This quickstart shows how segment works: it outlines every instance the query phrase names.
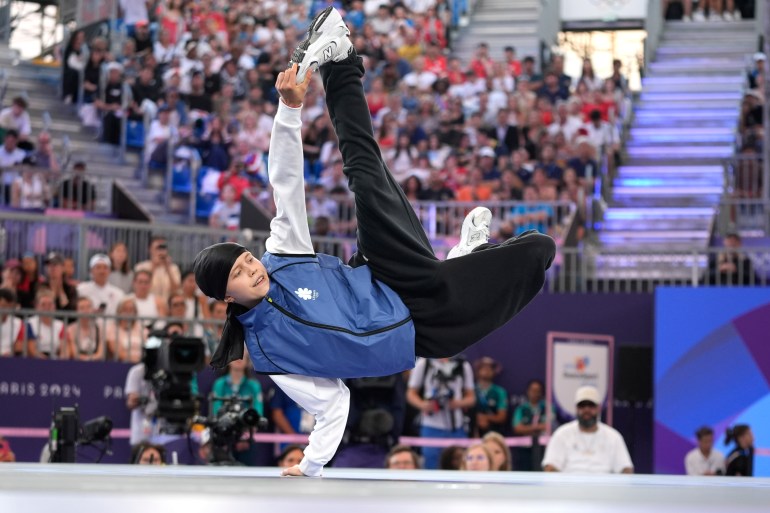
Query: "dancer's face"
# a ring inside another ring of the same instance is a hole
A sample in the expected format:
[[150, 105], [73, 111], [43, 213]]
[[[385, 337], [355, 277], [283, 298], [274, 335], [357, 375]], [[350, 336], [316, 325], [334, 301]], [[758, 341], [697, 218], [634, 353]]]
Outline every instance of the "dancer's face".
[[267, 294], [269, 289], [269, 280], [267, 272], [260, 260], [255, 257], [249, 252], [244, 252], [238, 258], [233, 265], [228, 277], [225, 301], [238, 303], [248, 308], [252, 308], [258, 304]]

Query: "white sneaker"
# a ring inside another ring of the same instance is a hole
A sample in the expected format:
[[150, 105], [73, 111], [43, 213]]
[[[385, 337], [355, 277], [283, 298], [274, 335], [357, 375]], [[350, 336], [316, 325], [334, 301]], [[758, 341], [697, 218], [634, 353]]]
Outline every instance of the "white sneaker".
[[733, 13], [725, 10], [723, 14], [722, 15], [722, 19], [725, 21], [733, 21], [734, 19]]
[[490, 225], [492, 217], [491, 211], [484, 207], [476, 207], [464, 219], [461, 231], [461, 239], [458, 245], [452, 248], [448, 254], [447, 259], [455, 258], [469, 254], [473, 249], [482, 244], [487, 243], [490, 235]]
[[341, 61], [348, 57], [352, 44], [348, 37], [350, 33], [339, 12], [334, 8], [330, 6], [317, 14], [310, 24], [307, 38], [297, 46], [292, 55], [289, 66], [298, 63], [297, 83], [301, 83], [304, 79], [306, 74], [311, 68], [315, 70], [319, 67], [331, 61]]
[[698, 22], [702, 22], [706, 20], [706, 18], [703, 11], [699, 10], [696, 10], [692, 15], [692, 17], [693, 21]]

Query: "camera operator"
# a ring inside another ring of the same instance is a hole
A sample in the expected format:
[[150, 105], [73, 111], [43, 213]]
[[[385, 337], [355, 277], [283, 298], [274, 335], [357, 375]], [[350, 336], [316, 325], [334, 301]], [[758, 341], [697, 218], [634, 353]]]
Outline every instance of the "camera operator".
[[154, 396], [151, 382], [144, 379], [145, 373], [145, 363], [138, 363], [129, 369], [124, 390], [126, 395], [126, 406], [131, 411], [130, 426], [130, 445], [134, 447], [143, 442], [148, 441], [159, 433], [154, 415], [157, 408], [157, 402]]
[[[166, 431], [166, 424], [163, 419], [157, 416], [158, 402], [155, 390], [152, 381], [147, 378], [146, 366], [144, 362], [146, 350], [143, 361], [131, 367], [127, 375], [124, 391], [126, 395], [126, 406], [131, 411], [130, 428], [130, 443], [132, 447], [142, 442], [151, 441]], [[196, 397], [198, 393], [197, 377], [193, 375], [189, 385], [191, 396]], [[168, 333], [154, 332], [150, 335], [171, 335]]]
[[393, 375], [373, 378], [360, 378], [344, 380], [351, 393], [350, 407], [347, 424], [342, 444], [334, 460], [334, 467], [363, 468], [382, 468], [382, 463], [390, 450], [397, 442], [403, 431], [406, 403], [405, 398], [406, 384], [401, 372]]
[[150, 239], [149, 248], [149, 260], [138, 263], [135, 267], [135, 273], [143, 270], [151, 273], [152, 277], [151, 293], [162, 299], [164, 303], [168, 301], [170, 294], [180, 288], [181, 280], [181, 273], [179, 267], [173, 263], [168, 251], [168, 245], [167, 240], [163, 237], [155, 236]]
[[[211, 417], [217, 418], [223, 405], [222, 398], [233, 397], [239, 398], [242, 409], [254, 408], [261, 418], [264, 414], [262, 386], [258, 381], [249, 377], [246, 370], [250, 367], [247, 355], [243, 359], [235, 360], [228, 365], [228, 373], [215, 381], [212, 390], [213, 400], [211, 410]], [[254, 465], [254, 448], [248, 439], [242, 439], [235, 444], [233, 457], [246, 465]]]
[[[467, 438], [466, 418], [462, 410], [473, 407], [476, 402], [474, 378], [471, 365], [462, 358], [442, 359], [432, 359], [418, 358], [408, 383], [407, 401], [421, 412], [420, 425], [420, 436], [438, 438]], [[441, 449], [423, 447], [424, 469], [437, 469]]]

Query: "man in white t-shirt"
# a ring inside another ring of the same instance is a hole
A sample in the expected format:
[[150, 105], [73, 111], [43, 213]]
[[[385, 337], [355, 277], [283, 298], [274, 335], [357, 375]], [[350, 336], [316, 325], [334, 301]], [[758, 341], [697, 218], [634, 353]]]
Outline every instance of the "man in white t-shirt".
[[598, 390], [591, 386], [585, 386], [578, 389], [576, 393], [577, 419], [561, 426], [554, 432], [547, 446], [542, 464], [544, 470], [554, 472], [589, 473], [633, 473], [633, 465], [622, 435], [615, 429], [599, 421], [601, 400]]
[[[471, 365], [467, 361], [460, 359], [432, 359], [418, 358], [415, 367], [410, 374], [406, 401], [421, 412], [420, 437], [447, 438], [467, 438], [463, 409], [473, 407], [476, 403], [474, 378]], [[423, 448], [424, 465], [425, 469], [436, 469], [441, 448]]]
[[90, 298], [95, 308], [103, 313], [114, 316], [119, 302], [124, 298], [125, 294], [122, 290], [108, 282], [108, 280], [111, 270], [111, 262], [108, 256], [104, 254], [96, 254], [90, 259], [89, 266], [91, 274], [91, 281], [80, 283], [77, 287], [78, 296]]
[[713, 448], [714, 438], [714, 433], [712, 428], [706, 426], [699, 428], [696, 434], [698, 442], [698, 446], [688, 452], [685, 458], [685, 467], [687, 475], [724, 475], [726, 470], [725, 457], [723, 453]]
[[[50, 358], [59, 359], [61, 354], [62, 348], [65, 344], [65, 327], [63, 321], [55, 318], [51, 315], [37, 315], [32, 316], [27, 320], [36, 343], [35, 352], [34, 356], [46, 359]], [[39, 312], [48, 312], [52, 314], [56, 311], [55, 296], [54, 292], [47, 288], [42, 288], [37, 291], [35, 302], [35, 309]]]

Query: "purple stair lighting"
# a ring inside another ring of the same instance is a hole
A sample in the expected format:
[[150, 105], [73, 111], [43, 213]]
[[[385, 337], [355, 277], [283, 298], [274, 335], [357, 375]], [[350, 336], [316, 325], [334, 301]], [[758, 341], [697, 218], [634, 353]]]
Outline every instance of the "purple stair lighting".
[[753, 51], [753, 22], [700, 24], [667, 23], [654, 61], [649, 65], [627, 140], [623, 164], [617, 171], [610, 201], [601, 221], [597, 223], [599, 249], [589, 264], [596, 278], [647, 279], [681, 281], [697, 280], [706, 267], [706, 260], [691, 253], [707, 248], [716, 207], [724, 191], [724, 175], [722, 160], [734, 156], [734, 134], [738, 121], [747, 58]]

